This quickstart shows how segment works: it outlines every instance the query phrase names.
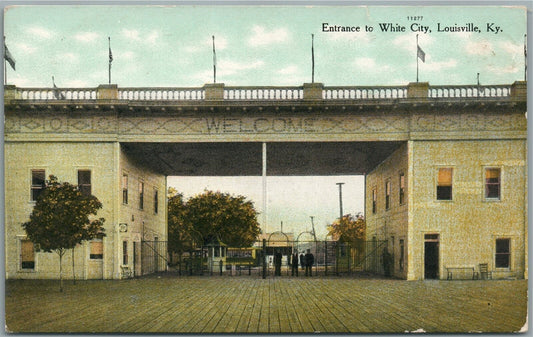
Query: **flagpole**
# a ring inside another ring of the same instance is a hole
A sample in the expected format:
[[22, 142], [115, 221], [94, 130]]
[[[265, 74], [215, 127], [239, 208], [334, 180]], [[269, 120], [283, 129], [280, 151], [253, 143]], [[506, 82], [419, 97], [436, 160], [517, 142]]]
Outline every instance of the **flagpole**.
[[524, 81], [527, 81], [527, 34], [524, 34]]
[[215, 38], [213, 34], [212, 38], [213, 54], [213, 73], [214, 83], [216, 83], [216, 59], [215, 42]]
[[315, 67], [314, 58], [314, 34], [311, 34], [312, 38], [312, 83], [314, 83], [314, 65]]
[[[4, 61], [4, 85], [7, 85], [7, 67], [5, 53], [6, 55], [6, 51], [4, 48], [4, 58], [3, 57]], [[5, 49], [6, 48], [5, 39], [5, 35], [4, 37], [4, 47]]]
[[418, 48], [418, 33], [416, 36], [416, 49], [417, 47], [416, 56], [417, 63], [416, 74], [416, 81], [418, 84], [419, 80], [419, 65]]
[[[108, 73], [108, 84], [111, 84], [111, 58], [109, 58]], [[109, 51], [111, 51], [110, 46], [110, 37], [108, 37], [108, 41]]]

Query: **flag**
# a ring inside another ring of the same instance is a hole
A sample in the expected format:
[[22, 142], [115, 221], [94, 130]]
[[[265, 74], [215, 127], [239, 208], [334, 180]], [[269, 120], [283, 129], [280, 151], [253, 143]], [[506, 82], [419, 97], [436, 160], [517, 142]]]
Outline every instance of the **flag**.
[[425, 52], [420, 48], [421, 47], [417, 45], [417, 54], [418, 58], [420, 58], [425, 64]]
[[4, 57], [5, 59], [10, 65], [13, 69], [13, 70], [17, 70], [15, 68], [15, 60], [9, 51], [6, 44], [4, 42]]
[[58, 99], [64, 100], [65, 98], [64, 94], [63, 93], [59, 91], [58, 87], [56, 86], [54, 76], [52, 76], [54, 93], [55, 98]]
[[113, 60], [112, 52], [110, 46], [109, 48], [109, 63], [111, 64]]

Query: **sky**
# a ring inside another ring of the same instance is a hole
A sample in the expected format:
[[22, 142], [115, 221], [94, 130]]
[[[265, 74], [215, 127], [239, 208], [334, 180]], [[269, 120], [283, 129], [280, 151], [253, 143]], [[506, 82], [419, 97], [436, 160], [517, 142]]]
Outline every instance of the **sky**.
[[[419, 80], [434, 85], [460, 85], [477, 83], [477, 73], [481, 84], [509, 84], [524, 79], [524, 35], [526, 31], [526, 10], [514, 7], [388, 7], [308, 6], [68, 6], [15, 6], [6, 9], [4, 19], [5, 42], [16, 63], [16, 71], [7, 66], [7, 82], [22, 87], [52, 87], [52, 75], [58, 87], [93, 87], [108, 83], [109, 36], [113, 58], [111, 82], [121, 87], [200, 87], [213, 81], [213, 36], [215, 36], [217, 82], [229, 85], [299, 86], [312, 80], [311, 33], [313, 37], [315, 81], [327, 86], [348, 85], [405, 85], [416, 80], [417, 63], [419, 68]], [[343, 182], [343, 212], [355, 214], [363, 211], [364, 180], [361, 176], [334, 177], [267, 177], [267, 227], [269, 231], [280, 230], [283, 221], [284, 231], [297, 233], [311, 229], [311, 215], [320, 238], [324, 236], [326, 224], [335, 220], [339, 213], [338, 182]], [[190, 197], [207, 189], [247, 196], [262, 213], [262, 177], [169, 177], [169, 184]], [[330, 32], [335, 26], [350, 27], [351, 32]], [[449, 32], [450, 28], [467, 30], [478, 26], [479, 32]], [[425, 55], [423, 62], [417, 53], [417, 43]], [[388, 23], [396, 29], [383, 31]]]

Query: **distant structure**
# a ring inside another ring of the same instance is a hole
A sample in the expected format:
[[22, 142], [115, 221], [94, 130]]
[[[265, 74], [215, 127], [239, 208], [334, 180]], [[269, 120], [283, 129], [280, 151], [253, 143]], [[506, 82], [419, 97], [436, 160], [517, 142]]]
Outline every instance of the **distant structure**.
[[[488, 270], [493, 278], [527, 277], [527, 171], [526, 82], [488, 86], [434, 86], [422, 82], [393, 87], [327, 87], [320, 83], [309, 83], [294, 87], [235, 87], [215, 83], [196, 88], [121, 88], [114, 84], [90, 88], [21, 88], [5, 85], [5, 246], [7, 278], [58, 278], [57, 255], [40, 251], [26, 237], [21, 225], [27, 219], [48, 175], [53, 174], [61, 180], [88, 186], [104, 205], [98, 216], [106, 217], [106, 237], [83, 244], [75, 249], [75, 277], [85, 279], [114, 279], [165, 270], [167, 230], [166, 179], [168, 175], [258, 175], [272, 175], [311, 175], [364, 174], [366, 182], [366, 203], [367, 239], [387, 242], [382, 248], [390, 255], [391, 275], [409, 280], [454, 278], [471, 271], [473, 277]], [[70, 253], [64, 257], [64, 276], [72, 275]]]

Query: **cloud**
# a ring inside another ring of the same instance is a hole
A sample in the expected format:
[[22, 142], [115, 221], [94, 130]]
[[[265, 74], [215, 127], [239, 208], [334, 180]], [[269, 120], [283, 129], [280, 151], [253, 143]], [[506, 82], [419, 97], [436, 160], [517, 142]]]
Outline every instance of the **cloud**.
[[248, 45], [255, 47], [261, 47], [277, 43], [284, 43], [289, 42], [290, 38], [288, 30], [284, 28], [278, 28], [271, 31], [268, 31], [262, 26], [255, 25], [252, 29], [253, 34], [248, 40]]
[[325, 35], [328, 40], [336, 42], [338, 41], [345, 42], [356, 42], [354, 41], [366, 43], [370, 42], [374, 39], [376, 38], [372, 36], [372, 35], [365, 32], [355, 33], [336, 32], [326, 33]]
[[79, 55], [69, 52], [66, 53], [58, 54], [57, 57], [59, 60], [68, 63], [77, 63], [79, 60]]
[[490, 55], [495, 53], [494, 50], [492, 43], [488, 41], [480, 41], [476, 42], [472, 41], [468, 41], [470, 42], [467, 42], [464, 48], [467, 54], [474, 55]]
[[[241, 74], [246, 71], [263, 67], [265, 63], [261, 60], [257, 60], [250, 63], [237, 62], [224, 60], [217, 63], [217, 76], [230, 76], [236, 74]], [[209, 82], [212, 78], [213, 75], [212, 70], [206, 70], [196, 74], [192, 76], [192, 78], [206, 82]]]
[[15, 46], [16, 48], [26, 54], [30, 54], [34, 53], [37, 49], [36, 47], [29, 45], [25, 43], [16, 43]]
[[97, 39], [100, 37], [100, 34], [93, 32], [80, 32], [74, 35], [74, 39], [80, 42], [86, 43], [95, 41]]
[[54, 32], [43, 27], [29, 27], [28, 29], [27, 27], [27, 32], [38, 37], [45, 39], [49, 39], [53, 37], [54, 36]]
[[[208, 37], [201, 42], [200, 43], [196, 43], [193, 45], [187, 46], [183, 49], [189, 53], [195, 53], [199, 52], [212, 51], [212, 46], [213, 42], [212, 37]], [[215, 36], [215, 45], [216, 51], [218, 51], [226, 49], [228, 44], [227, 39], [224, 37]]]
[[375, 71], [383, 72], [387, 72], [391, 70], [391, 66], [389, 65], [378, 64], [375, 59], [368, 57], [359, 57], [354, 60], [353, 65], [361, 70], [365, 71], [366, 72], [377, 72]]
[[520, 65], [515, 63], [510, 65], [504, 66], [489, 65], [486, 67], [487, 71], [491, 73], [492, 75], [507, 74], [512, 74], [517, 73], [523, 69]]
[[524, 49], [524, 45], [517, 44], [513, 44], [513, 43], [509, 41], [499, 42], [499, 47], [504, 51], [510, 54], [517, 55], [515, 54], [519, 54], [523, 55]]
[[451, 59], [444, 61], [437, 61], [433, 62], [429, 57], [428, 59], [425, 68], [434, 71], [440, 71], [451, 68], [455, 68], [459, 62], [455, 59]]
[[299, 67], [295, 65], [290, 65], [280, 69], [275, 73], [282, 75], [291, 75], [298, 74], [300, 71]]
[[146, 42], [149, 44], [154, 45], [156, 44], [159, 37], [159, 32], [154, 30], [151, 31], [146, 33], [142, 33], [135, 29], [130, 29], [124, 28], [121, 32], [122, 36], [131, 41], [140, 42]]
[[[414, 34], [404, 34], [406, 35], [401, 35], [392, 40], [392, 44], [398, 47], [411, 52], [416, 52], [416, 38]], [[419, 35], [419, 45], [427, 54], [427, 47], [433, 43], [435, 39], [427, 34]]]

